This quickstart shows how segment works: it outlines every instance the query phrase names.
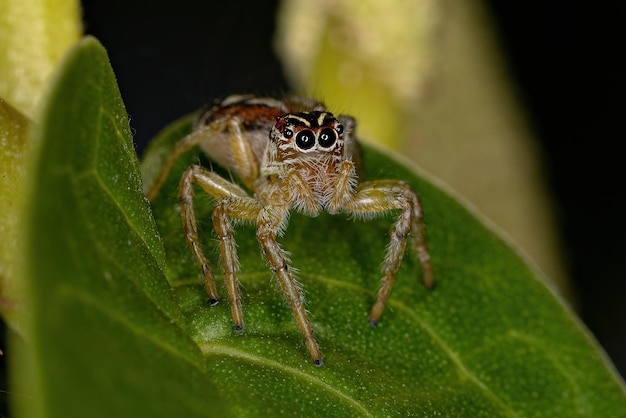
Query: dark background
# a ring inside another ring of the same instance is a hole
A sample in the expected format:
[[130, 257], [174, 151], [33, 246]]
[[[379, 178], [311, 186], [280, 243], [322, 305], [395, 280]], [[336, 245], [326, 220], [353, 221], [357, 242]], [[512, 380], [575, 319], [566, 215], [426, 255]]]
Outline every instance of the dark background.
[[622, 376], [626, 376], [626, 265], [623, 258], [626, 254], [626, 193], [623, 143], [626, 139], [623, 124], [626, 67], [623, 61], [625, 2], [609, 1], [595, 3], [558, 1], [538, 3], [520, 0], [501, 2], [490, 0], [488, 4], [495, 20], [505, 55], [531, 118], [544, 153], [549, 186], [557, 206], [557, 215], [566, 253], [566, 267], [579, 298], [582, 318], [612, 359]]
[[[579, 297], [581, 316], [606, 350], [622, 374], [626, 374], [626, 265], [622, 259], [626, 254], [626, 190], [623, 179], [624, 156], [621, 144], [626, 138], [620, 119], [623, 108], [625, 66], [617, 57], [623, 56], [625, 5], [621, 2], [578, 3], [569, 1], [531, 2], [521, 0], [491, 1], [485, 2], [493, 16], [501, 45], [522, 100], [527, 108], [543, 152], [550, 191], [556, 201], [560, 232], [565, 244], [567, 268]], [[278, 94], [290, 90], [272, 48], [276, 1], [227, 1], [217, 2], [182, 0], [175, 2], [155, 2], [143, 0], [84, 0], [84, 18], [86, 32], [97, 37], [108, 50], [131, 121], [138, 150], [165, 125], [216, 97], [235, 92]]]

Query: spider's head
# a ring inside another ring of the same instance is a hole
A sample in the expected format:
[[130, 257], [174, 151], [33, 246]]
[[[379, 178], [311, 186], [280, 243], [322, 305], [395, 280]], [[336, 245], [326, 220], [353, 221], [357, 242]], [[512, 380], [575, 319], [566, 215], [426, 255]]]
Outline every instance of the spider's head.
[[330, 112], [322, 111], [310, 111], [312, 112], [289, 113], [279, 117], [270, 133], [270, 141], [276, 145], [278, 152], [286, 158], [309, 154], [313, 156], [333, 154], [340, 157], [343, 155], [344, 133], [344, 127]]

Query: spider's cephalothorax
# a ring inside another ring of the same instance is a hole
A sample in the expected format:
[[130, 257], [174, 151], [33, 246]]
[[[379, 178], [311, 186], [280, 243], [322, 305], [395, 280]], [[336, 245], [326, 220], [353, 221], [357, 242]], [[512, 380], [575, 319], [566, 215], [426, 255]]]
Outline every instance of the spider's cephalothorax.
[[373, 326], [377, 324], [389, 296], [409, 238], [422, 266], [424, 284], [431, 288], [433, 280], [426, 243], [421, 205], [415, 192], [404, 182], [397, 180], [378, 180], [358, 183], [356, 166], [360, 163], [360, 149], [354, 135], [355, 120], [348, 116], [334, 116], [319, 102], [294, 97], [282, 100], [249, 96], [231, 96], [214, 104], [197, 119], [192, 133], [178, 142], [164, 164], [164, 168], [147, 195], [150, 201], [156, 196], [177, 158], [195, 145], [200, 145], [212, 160], [235, 173], [253, 193], [252, 197], [240, 186], [201, 166], [191, 166], [183, 173], [179, 190], [179, 202], [186, 242], [203, 275], [211, 304], [217, 304], [218, 296], [213, 271], [200, 245], [193, 204], [194, 182], [216, 199], [213, 209], [213, 225], [220, 242], [220, 254], [235, 330], [243, 330], [243, 314], [237, 276], [239, 267], [231, 220], [247, 220], [256, 224], [257, 238], [262, 254], [273, 272], [292, 311], [315, 365], [322, 365], [322, 356], [304, 305], [304, 298], [285, 254], [276, 239], [285, 231], [289, 210], [294, 209], [314, 217], [323, 210], [331, 213], [344, 212], [357, 218], [370, 218], [395, 210], [401, 213], [393, 227], [383, 266], [383, 276], [376, 300], [368, 318]]
[[[353, 196], [356, 183], [356, 175], [351, 157], [346, 159], [344, 147], [344, 131], [347, 138], [354, 125], [353, 121], [349, 123], [349, 132], [331, 113], [324, 111], [313, 111], [288, 114], [278, 118], [269, 135], [269, 140], [261, 170], [260, 182], [273, 182], [286, 176], [293, 176], [300, 186], [290, 199], [290, 203], [293, 207], [310, 215], [317, 215], [321, 209], [335, 213], [344, 199]], [[337, 183], [338, 176], [342, 176], [343, 182]], [[342, 201], [330, 201], [333, 196]], [[264, 183], [260, 189], [270, 186]], [[336, 186], [340, 187], [339, 191], [333, 191]]]

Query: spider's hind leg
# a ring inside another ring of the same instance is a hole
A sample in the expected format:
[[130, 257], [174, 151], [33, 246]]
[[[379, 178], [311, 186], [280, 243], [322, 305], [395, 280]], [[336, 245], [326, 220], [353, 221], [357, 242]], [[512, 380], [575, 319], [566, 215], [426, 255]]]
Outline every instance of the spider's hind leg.
[[151, 203], [156, 198], [168, 177], [174, 165], [182, 155], [206, 139], [224, 130], [226, 126], [225, 120], [218, 120], [207, 126], [195, 130], [178, 141], [167, 156], [163, 163], [161, 170], [159, 174], [146, 192], [146, 196]]

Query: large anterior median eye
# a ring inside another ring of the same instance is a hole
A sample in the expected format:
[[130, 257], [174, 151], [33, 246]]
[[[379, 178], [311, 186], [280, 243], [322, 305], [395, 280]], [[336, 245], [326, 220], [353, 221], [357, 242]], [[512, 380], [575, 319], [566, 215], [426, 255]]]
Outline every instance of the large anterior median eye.
[[312, 131], [308, 130], [303, 130], [297, 134], [296, 139], [296, 144], [299, 148], [303, 150], [307, 150], [311, 148], [315, 145], [315, 136]]
[[336, 132], [332, 129], [328, 128], [326, 128], [321, 131], [319, 138], [319, 142], [320, 146], [324, 148], [328, 148], [332, 146], [336, 142], [337, 136]]

